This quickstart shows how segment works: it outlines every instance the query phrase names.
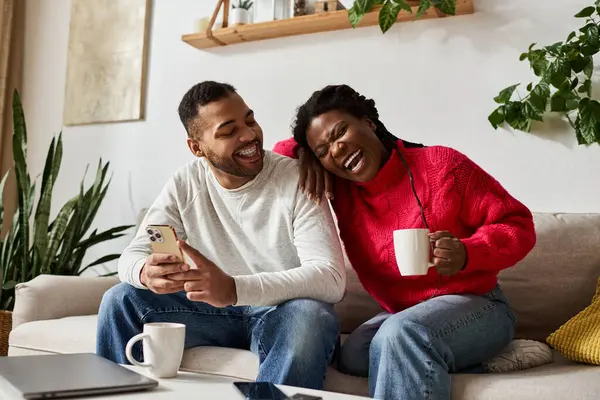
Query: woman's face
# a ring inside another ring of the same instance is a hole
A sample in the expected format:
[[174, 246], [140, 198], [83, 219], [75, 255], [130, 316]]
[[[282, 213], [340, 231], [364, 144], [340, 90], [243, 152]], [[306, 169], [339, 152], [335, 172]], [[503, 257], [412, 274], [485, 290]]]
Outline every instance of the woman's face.
[[377, 137], [375, 133], [375, 124], [367, 118], [359, 119], [349, 114], [338, 111], [330, 111], [314, 118], [307, 129], [307, 140], [310, 147], [325, 169], [341, 178], [359, 182], [367, 182], [374, 178], [385, 161], [386, 150], [383, 144]]

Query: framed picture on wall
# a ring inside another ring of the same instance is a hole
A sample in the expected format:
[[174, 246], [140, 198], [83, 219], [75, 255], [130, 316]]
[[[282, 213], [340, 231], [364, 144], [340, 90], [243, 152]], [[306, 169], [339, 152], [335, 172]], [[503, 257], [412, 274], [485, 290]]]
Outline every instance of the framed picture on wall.
[[69, 34], [65, 101], [63, 117], [65, 125], [76, 125], [139, 120], [144, 118], [148, 38], [151, 0], [72, 0]]

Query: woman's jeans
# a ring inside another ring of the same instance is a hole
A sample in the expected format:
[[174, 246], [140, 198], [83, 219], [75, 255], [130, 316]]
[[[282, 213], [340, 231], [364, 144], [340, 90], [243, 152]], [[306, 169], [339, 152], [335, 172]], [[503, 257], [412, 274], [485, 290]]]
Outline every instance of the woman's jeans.
[[425, 400], [430, 399], [451, 400], [451, 372], [484, 372], [482, 364], [499, 353], [514, 337], [515, 317], [500, 289], [496, 288], [484, 296], [466, 295], [447, 295], [434, 298], [395, 314], [382, 313], [357, 328], [347, 339], [341, 347], [339, 367], [342, 372], [358, 376], [369, 377], [369, 390], [372, 397], [380, 399]]

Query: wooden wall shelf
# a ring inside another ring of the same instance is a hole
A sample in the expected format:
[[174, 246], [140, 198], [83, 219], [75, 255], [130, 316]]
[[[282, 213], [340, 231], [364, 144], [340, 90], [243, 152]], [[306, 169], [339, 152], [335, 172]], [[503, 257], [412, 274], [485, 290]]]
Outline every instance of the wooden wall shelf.
[[[206, 49], [242, 43], [276, 38], [347, 29], [352, 29], [346, 10], [309, 15], [280, 20], [245, 25], [241, 25], [213, 30], [211, 35], [206, 32], [183, 35], [181, 40], [198, 49]], [[465, 15], [474, 13], [473, 0], [456, 0], [456, 15]], [[378, 25], [378, 9], [364, 15], [358, 27]], [[413, 21], [419, 5], [413, 5], [411, 14], [403, 10], [399, 14], [396, 22], [402, 22]], [[433, 7], [419, 19], [446, 17], [446, 15], [437, 12]]]

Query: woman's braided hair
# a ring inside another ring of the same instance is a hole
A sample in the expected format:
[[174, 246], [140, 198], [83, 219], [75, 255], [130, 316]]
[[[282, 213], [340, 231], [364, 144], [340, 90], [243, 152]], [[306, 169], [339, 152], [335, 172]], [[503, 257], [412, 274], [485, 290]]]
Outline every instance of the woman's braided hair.
[[372, 121], [376, 127], [375, 133], [380, 140], [386, 145], [392, 145], [399, 139], [390, 133], [379, 119], [379, 114], [374, 101], [363, 96], [347, 85], [329, 85], [322, 89], [313, 93], [306, 103], [299, 107], [293, 127], [293, 135], [296, 142], [304, 148], [308, 148], [307, 137], [307, 129], [313, 119], [324, 113], [335, 110], [347, 113], [359, 119], [366, 117]]

